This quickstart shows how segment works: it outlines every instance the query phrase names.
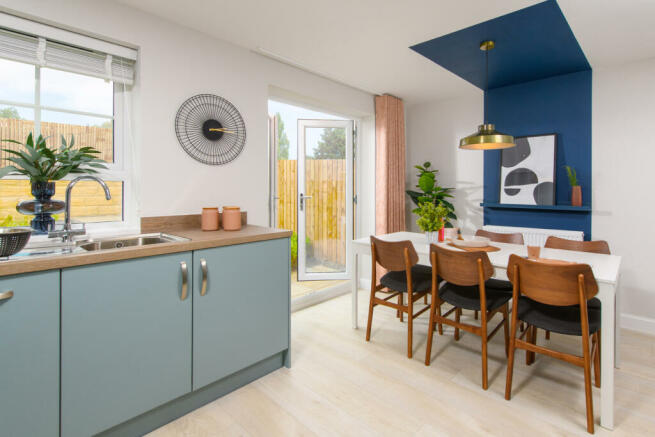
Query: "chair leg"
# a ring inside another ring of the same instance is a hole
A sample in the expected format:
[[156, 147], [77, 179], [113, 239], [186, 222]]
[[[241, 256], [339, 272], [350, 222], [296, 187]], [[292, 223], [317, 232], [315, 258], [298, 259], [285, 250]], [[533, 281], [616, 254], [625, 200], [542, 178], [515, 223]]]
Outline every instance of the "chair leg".
[[[403, 306], [404, 302], [402, 301], [404, 300], [403, 297], [404, 297], [403, 293], [400, 293], [398, 297], [398, 305]], [[403, 317], [404, 313], [402, 310], [398, 310], [399, 314], [400, 321], [403, 322]]]
[[[444, 335], [443, 334], [443, 327], [442, 323], [438, 323], [438, 331], [440, 336]], [[441, 318], [441, 305], [437, 305], [437, 313]]]
[[[532, 344], [536, 344], [537, 334], [537, 328], [533, 326], [528, 325], [526, 329], [528, 330], [527, 335], [527, 341]], [[526, 365], [530, 365], [534, 363], [535, 359], [535, 353], [530, 351], [526, 351]]]
[[486, 329], [481, 337], [482, 343], [482, 388], [486, 391], [488, 388], [488, 368], [487, 345], [487, 340]]
[[[460, 321], [461, 312], [461, 308], [457, 308], [455, 312], [455, 319], [458, 324]], [[454, 337], [455, 341], [458, 341], [460, 337], [459, 334], [459, 328], [455, 328], [454, 333]]]
[[370, 298], [368, 316], [366, 335], [366, 341], [370, 341], [370, 336], [371, 332], [372, 322], [374, 306], [373, 299], [374, 301], [375, 291], [372, 290], [370, 294]]
[[407, 305], [407, 315], [408, 335], [407, 354], [408, 358], [412, 358], [413, 346], [413, 298], [412, 294], [408, 294]]
[[600, 389], [601, 383], [600, 374], [601, 370], [600, 365], [600, 330], [594, 334], [595, 343], [594, 358], [593, 356], [594, 362], [594, 372], [595, 386]]
[[424, 295], [424, 304], [426, 304], [427, 306], [428, 302], [428, 295], [426, 295], [428, 294]]
[[584, 335], [582, 339], [583, 345], [584, 370], [585, 386], [586, 413], [587, 419], [587, 431], [592, 434], [594, 433], [594, 423], [593, 406], [591, 372], [591, 360], [589, 344], [589, 337]]
[[505, 304], [504, 308], [503, 306], [502, 314], [504, 318], [503, 325], [504, 323], [504, 328], [503, 326], [504, 331], [505, 349], [506, 357], [509, 357], [509, 323], [510, 323], [509, 319], [509, 315], [508, 304]]
[[433, 335], [435, 328], [435, 323], [436, 303], [434, 299], [432, 299], [431, 304], [428, 329], [428, 335], [426, 347], [425, 365], [428, 366], [430, 365], [431, 357], [431, 351], [432, 347]]
[[550, 340], [550, 331], [548, 330], [546, 330], [545, 337], [546, 340]]
[[474, 319], [477, 320], [478, 320], [478, 311], [476, 311], [478, 310], [474, 311]]
[[509, 341], [509, 349], [506, 380], [505, 399], [511, 400], [511, 394], [513, 374], [513, 370], [515, 355], [515, 347], [516, 327], [517, 329], [516, 323], [512, 323]]

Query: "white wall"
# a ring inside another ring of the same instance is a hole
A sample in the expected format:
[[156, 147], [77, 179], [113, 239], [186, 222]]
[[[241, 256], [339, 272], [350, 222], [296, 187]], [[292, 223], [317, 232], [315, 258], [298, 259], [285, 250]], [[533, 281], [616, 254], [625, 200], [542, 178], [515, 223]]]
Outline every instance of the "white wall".
[[[413, 189], [417, 183], [417, 171], [413, 166], [430, 160], [432, 167], [438, 169], [437, 180], [440, 186], [455, 188], [453, 201], [458, 217], [458, 225], [464, 233], [470, 234], [482, 226], [482, 209], [479, 205], [483, 198], [483, 151], [460, 150], [458, 146], [460, 138], [473, 133], [483, 118], [483, 98], [481, 93], [477, 97], [437, 101], [408, 107], [406, 112], [407, 134], [407, 188]], [[407, 197], [407, 228], [419, 232], [416, 222], [416, 216], [410, 212], [415, 207]]]
[[[138, 153], [137, 180], [137, 194], [140, 206], [139, 216], [149, 216], [199, 213], [202, 206], [236, 204], [248, 211], [250, 223], [264, 225], [268, 224], [267, 102], [271, 85], [325, 104], [330, 108], [356, 116], [369, 117], [374, 114], [374, 103], [371, 95], [263, 57], [244, 49], [113, 2], [94, 0], [43, 1], [37, 0], [0, 0], [0, 6], [62, 25], [132, 44], [139, 47], [138, 75], [133, 112], [135, 143]], [[181, 149], [174, 132], [174, 117], [181, 103], [189, 97], [201, 93], [210, 93], [223, 96], [234, 104], [243, 116], [247, 130], [247, 142], [241, 155], [232, 163], [222, 166], [208, 166], [195, 161]], [[363, 181], [372, 185], [374, 176], [370, 173]]]
[[593, 73], [593, 128], [592, 168], [593, 200], [592, 235], [594, 239], [604, 239], [609, 241], [612, 252], [622, 256], [622, 262], [620, 290], [623, 308], [622, 326], [634, 329], [655, 333], [655, 284], [652, 279], [653, 260], [652, 246], [655, 241], [655, 200], [652, 167], [655, 160], [655, 138], [652, 133], [655, 116], [655, 59], [609, 68], [595, 69]]

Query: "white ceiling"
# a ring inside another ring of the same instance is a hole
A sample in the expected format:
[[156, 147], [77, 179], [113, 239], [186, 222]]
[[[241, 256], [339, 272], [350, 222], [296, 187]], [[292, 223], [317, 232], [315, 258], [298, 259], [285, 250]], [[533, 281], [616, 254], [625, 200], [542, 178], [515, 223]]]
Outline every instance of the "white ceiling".
[[[413, 45], [537, 3], [540, 0], [504, 0], [500, 1], [478, 0], [337, 0], [323, 1], [301, 0], [114, 0], [254, 51], [265, 51], [288, 62], [338, 81], [375, 94], [388, 93], [401, 97], [409, 104], [480, 93], [478, 89], [408, 48]], [[593, 68], [655, 56], [655, 0], [559, 0], [559, 4]]]

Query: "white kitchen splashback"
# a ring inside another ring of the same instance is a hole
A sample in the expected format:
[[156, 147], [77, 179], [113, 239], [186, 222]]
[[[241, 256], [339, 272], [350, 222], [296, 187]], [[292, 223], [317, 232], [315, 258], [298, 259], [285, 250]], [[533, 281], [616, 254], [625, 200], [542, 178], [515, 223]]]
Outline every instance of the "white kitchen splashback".
[[585, 234], [581, 231], [560, 230], [554, 229], [526, 228], [522, 227], [501, 226], [489, 225], [484, 225], [483, 229], [487, 231], [501, 233], [522, 233], [525, 245], [537, 246], [541, 246], [543, 247], [548, 237], [553, 236], [566, 239], [578, 241], [582, 241]]

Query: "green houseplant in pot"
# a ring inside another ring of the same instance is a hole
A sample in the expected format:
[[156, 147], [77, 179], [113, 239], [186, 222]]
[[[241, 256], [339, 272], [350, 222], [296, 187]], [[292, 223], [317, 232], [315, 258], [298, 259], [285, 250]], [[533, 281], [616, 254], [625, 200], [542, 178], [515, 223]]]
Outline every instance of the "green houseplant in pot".
[[0, 168], [0, 178], [10, 175], [21, 175], [29, 178], [31, 185], [31, 192], [35, 200], [21, 202], [17, 207], [18, 212], [35, 215], [30, 225], [38, 233], [45, 233], [52, 229], [55, 221], [51, 215], [62, 211], [65, 206], [64, 201], [50, 200], [55, 193], [55, 181], [60, 180], [70, 174], [97, 174], [98, 170], [107, 168], [103, 161], [97, 157], [100, 152], [92, 147], [75, 147], [75, 141], [73, 135], [68, 143], [62, 134], [60, 147], [51, 149], [46, 144], [46, 139], [40, 135], [35, 141], [31, 132], [23, 144], [14, 140], [1, 140], [20, 145], [22, 150], [3, 149], [10, 164]]
[[454, 188], [447, 188], [439, 186], [436, 179], [436, 174], [439, 170], [431, 169], [431, 162], [426, 162], [421, 165], [413, 166], [419, 171], [418, 178], [418, 184], [415, 186], [421, 191], [411, 190], [407, 190], [406, 192], [417, 207], [411, 212], [418, 214], [421, 204], [426, 203], [431, 203], [437, 206], [443, 206], [448, 212], [445, 218], [445, 226], [449, 228], [453, 227], [452, 221], [457, 220], [454, 205], [448, 200], [454, 196], [450, 193]]
[[582, 206], [582, 196], [581, 187], [578, 182], [576, 170], [570, 166], [566, 165], [565, 167], [569, 181], [572, 190], [571, 195], [571, 205], [579, 207]]
[[449, 212], [448, 208], [442, 205], [436, 205], [430, 202], [422, 202], [416, 210], [419, 217], [417, 220], [417, 224], [422, 231], [425, 232], [427, 239], [429, 243], [435, 243], [439, 240], [438, 236], [439, 232], [444, 228], [445, 220], [448, 216]]

